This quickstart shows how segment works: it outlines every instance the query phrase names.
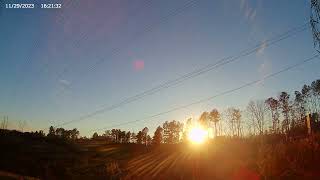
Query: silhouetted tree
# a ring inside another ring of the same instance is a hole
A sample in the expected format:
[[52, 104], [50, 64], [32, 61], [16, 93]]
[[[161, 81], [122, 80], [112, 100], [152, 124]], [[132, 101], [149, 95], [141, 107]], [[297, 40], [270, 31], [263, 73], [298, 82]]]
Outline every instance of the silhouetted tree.
[[208, 127], [209, 117], [209, 113], [208, 112], [204, 112], [200, 115], [199, 120], [199, 124], [203, 126], [204, 127]]
[[113, 139], [114, 137], [114, 142], [119, 143], [120, 142], [121, 130], [119, 129], [112, 129], [111, 132]]
[[217, 136], [217, 124], [220, 120], [220, 114], [218, 110], [217, 109], [213, 109], [209, 114], [209, 120], [214, 123], [215, 135], [216, 138]]
[[314, 113], [319, 113], [320, 107], [320, 79], [317, 80], [312, 82], [311, 85], [312, 94], [313, 98], [312, 97], [313, 101], [312, 99], [313, 105]]
[[47, 136], [50, 137], [57, 137], [62, 138], [68, 140], [73, 140], [77, 139], [79, 135], [79, 131], [75, 128], [71, 130], [67, 130], [63, 128], [58, 128], [56, 129], [52, 126], [50, 126], [49, 131]]
[[264, 132], [265, 121], [265, 117], [266, 107], [264, 102], [262, 101], [250, 101], [247, 107], [247, 110], [254, 123], [254, 127], [255, 126], [255, 124], [258, 129], [260, 135], [262, 135]]
[[99, 136], [97, 132], [96, 132], [92, 135], [92, 139], [97, 139]]
[[239, 109], [233, 108], [232, 107], [227, 109], [227, 117], [228, 117], [231, 128], [230, 127], [232, 135], [232, 136], [236, 136], [235, 135], [239, 137], [242, 135], [242, 131], [241, 118], [241, 113]]
[[125, 142], [126, 134], [126, 132], [125, 131], [121, 131], [119, 128], [119, 143], [121, 143]]
[[21, 121], [18, 121], [18, 127], [21, 132], [23, 132], [25, 127], [26, 127], [27, 123], [27, 122], [23, 120], [19, 120]]
[[147, 134], [146, 141], [146, 145], [151, 145], [152, 143], [152, 139], [149, 134], [148, 136]]
[[282, 111], [284, 119], [283, 124], [282, 123], [283, 129], [286, 131], [284, 132], [288, 132], [290, 127], [288, 126], [290, 125], [289, 118], [290, 107], [289, 104], [289, 99], [290, 95], [286, 92], [281, 92], [280, 96], [279, 94], [279, 99], [280, 107]]
[[56, 136], [61, 137], [65, 136], [64, 135], [64, 131], [65, 132], [64, 128], [57, 128], [56, 131]]
[[143, 135], [143, 140], [146, 146], [147, 144], [147, 135], [149, 130], [146, 126], [145, 129], [144, 127], [142, 131]]
[[301, 125], [304, 124], [304, 120], [306, 113], [306, 111], [304, 105], [304, 101], [302, 93], [298, 91], [295, 91], [295, 104], [294, 102], [295, 106], [298, 116], [299, 120], [299, 124]]
[[0, 125], [0, 129], [7, 129], [8, 127], [9, 121], [8, 120], [8, 116], [4, 116], [4, 118], [1, 122]]
[[192, 127], [192, 119], [190, 118], [188, 119], [187, 120], [185, 124], [185, 127], [184, 127], [182, 140], [185, 141], [188, 139], [188, 135]]
[[302, 96], [304, 101], [304, 105], [305, 109], [309, 112], [307, 113], [311, 113], [313, 112], [312, 108], [310, 104], [311, 104], [311, 95], [312, 97], [311, 87], [307, 85], [304, 85], [301, 91]]
[[137, 140], [136, 133], [132, 132], [131, 135], [131, 142], [136, 143]]
[[180, 139], [180, 132], [182, 132], [183, 126], [183, 124], [177, 121], [174, 120], [170, 122], [166, 121], [163, 125], [164, 135], [163, 134], [164, 142], [169, 144], [178, 143]]
[[272, 121], [272, 129], [273, 133], [279, 133], [279, 130], [280, 126], [279, 128], [280, 123], [279, 116], [280, 116], [279, 111], [279, 104], [278, 100], [274, 99], [275, 98], [272, 97], [268, 98], [265, 102], [267, 106], [271, 113]]
[[128, 131], [125, 136], [125, 143], [130, 143], [131, 137], [131, 133], [132, 132]]
[[158, 145], [162, 143], [163, 137], [163, 128], [159, 126], [158, 126], [155, 132], [154, 131], [154, 135], [152, 141], [153, 144]]
[[36, 131], [38, 136], [41, 137], [45, 137], [45, 132], [44, 134], [43, 130], [41, 130], [38, 132]]
[[50, 126], [49, 131], [47, 136], [49, 137], [53, 137], [56, 136], [55, 128], [52, 126]]
[[137, 144], [142, 144], [144, 135], [142, 131], [139, 131], [137, 135], [136, 136], [137, 140]]
[[112, 142], [114, 142], [114, 139], [110, 130], [106, 130], [103, 135], [103, 136], [106, 140], [107, 143]]
[[79, 132], [76, 128], [72, 129], [70, 132], [70, 136], [72, 140], [73, 140], [77, 139], [80, 133]]

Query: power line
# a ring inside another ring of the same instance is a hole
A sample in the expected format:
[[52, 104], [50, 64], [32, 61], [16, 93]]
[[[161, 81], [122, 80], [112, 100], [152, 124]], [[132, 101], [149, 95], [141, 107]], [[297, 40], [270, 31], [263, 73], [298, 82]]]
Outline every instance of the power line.
[[307, 22], [301, 26], [296, 27], [289, 30], [284, 33], [271, 38], [258, 44], [252, 48], [249, 48], [240, 52], [238, 55], [220, 59], [220, 60], [212, 64], [207, 65], [201, 68], [188, 73], [176, 79], [168, 81], [153, 88], [145, 91], [134, 96], [127, 98], [120, 102], [107, 107], [103, 107], [91, 113], [84, 115], [79, 118], [69, 121], [63, 123], [55, 126], [62, 126], [76, 122], [81, 121], [94, 116], [98, 114], [113, 110], [124, 105], [132, 102], [141, 99], [146, 96], [151, 95], [162, 90], [181, 83], [187, 80], [195, 77], [222, 66], [238, 60], [242, 57], [247, 56], [260, 50], [263, 45], [265, 49], [266, 48], [274, 44], [290, 37], [294, 35], [307, 29]]
[[236, 88], [228, 90], [210, 97], [209, 97], [195, 101], [191, 103], [173, 108], [169, 110], [152, 115], [148, 116], [144, 118], [139, 119], [132, 121], [130, 121], [102, 128], [96, 129], [91, 130], [90, 132], [94, 131], [98, 131], [107, 129], [121, 126], [138, 122], [140, 121], [149, 120], [156, 117], [169, 113], [182, 109], [204, 102], [209, 101], [213, 99], [224, 95], [229, 94], [244, 88], [247, 87], [251, 86], [267, 79], [278, 75], [285, 72], [302, 65], [315, 59], [315, 58], [319, 58], [319, 55], [315, 55], [298, 63], [294, 64], [274, 73], [272, 73], [263, 77], [263, 78], [246, 83]]
[[[78, 48], [81, 41], [87, 40], [88, 36], [88, 33], [85, 33], [84, 30], [81, 34], [82, 37], [75, 41], [74, 43], [74, 47], [77, 48]], [[57, 14], [56, 18], [55, 18], [57, 23], [65, 23], [71, 15], [67, 16], [62, 14]], [[79, 5], [79, 1], [69, 0], [63, 5], [66, 9], [67, 6], [68, 8], [77, 5]], [[33, 54], [29, 54], [25, 59], [25, 60], [22, 65], [19, 69], [21, 69], [28, 65], [32, 62], [31, 58]], [[39, 48], [40, 44], [40, 40], [38, 37], [33, 43], [33, 47], [32, 45], [31, 49], [35, 49]], [[144, 8], [149, 7], [152, 3], [153, 0], [144, 0], [145, 4], [141, 7]], [[22, 78], [17, 79], [15, 84], [21, 84], [25, 83], [24, 80], [25, 76], [20, 77]], [[17, 89], [17, 88], [12, 91], [14, 97], [18, 93], [19, 89], [20, 88]], [[62, 73], [57, 75], [57, 79], [61, 78], [62, 74], [64, 74], [66, 70], [65, 71], [66, 68], [65, 67]], [[50, 64], [49, 65], [49, 61], [47, 61], [42, 69], [47, 69]], [[135, 16], [141, 11], [135, 11], [129, 16]], [[71, 64], [67, 64], [67, 67], [71, 66]], [[123, 23], [128, 23], [128, 21], [127, 21]]]
[[[125, 47], [116, 47], [112, 49], [110, 53], [112, 57], [121, 53], [125, 48], [129, 47], [131, 43], [135, 40], [139, 39], [143, 35], [148, 33], [155, 29], [155, 27], [156, 27], [166, 22], [172, 17], [176, 16], [188, 9], [195, 6], [197, 1], [195, 0], [188, 0], [182, 7], [171, 9], [171, 11], [167, 15], [160, 18], [161, 19], [156, 22], [151, 24], [146, 24], [143, 29], [143, 30], [132, 35], [134, 38], [128, 44], [127, 42]], [[97, 66], [105, 61], [105, 57], [96, 57], [97, 61], [92, 65], [80, 74], [85, 77], [89, 72], [93, 71]], [[57, 75], [57, 80], [59, 80], [66, 73], [67, 73], [72, 66], [72, 62], [68, 63], [66, 67], [64, 67], [61, 73]], [[142, 8], [146, 8], [152, 5], [153, 0], [145, 0], [146, 2]], [[134, 11], [136, 12], [129, 16], [134, 16], [138, 15], [140, 11]], [[124, 22], [128, 24], [128, 21]]]
[[[132, 17], [134, 17], [138, 15], [141, 11], [141, 10], [150, 7], [152, 5], [152, 1], [154, 0], [144, 0], [144, 5], [140, 7], [138, 7], [140, 8], [127, 16]], [[75, 48], [79, 48], [79, 45], [81, 41], [84, 41], [88, 39], [89, 35], [89, 33], [87, 33], [83, 32], [81, 35], [82, 37], [77, 40], [78, 41], [74, 43]], [[57, 75], [57, 79], [59, 79], [66, 73], [67, 73], [72, 66], [72, 62], [70, 62], [64, 67], [61, 73]], [[121, 24], [124, 25], [129, 23], [129, 19], [128, 18]], [[97, 29], [97, 26], [96, 27]]]
[[[196, 5], [197, 1], [195, 0], [188, 0], [182, 7], [176, 8], [171, 10], [167, 15], [160, 18], [157, 22], [150, 24], [145, 25], [142, 31], [136, 33], [131, 36], [135, 37], [128, 43], [126, 43], [126, 47], [130, 47], [129, 46], [133, 41], [150, 32], [156, 27], [166, 22], [171, 18], [180, 14], [186, 10]], [[102, 63], [106, 60], [105, 57], [96, 58], [99, 59], [85, 71], [81, 73], [83, 75], [81, 76], [86, 76], [89, 72], [93, 71], [98, 65]], [[117, 55], [121, 53], [124, 48], [122, 47], [116, 47], [111, 50], [111, 57]], [[58, 77], [61, 77], [64, 73], [68, 72], [68, 69], [70, 69], [72, 64], [71, 64], [63, 70], [62, 74], [59, 74]]]
[[[133, 35], [134, 39], [138, 39], [141, 36], [151, 31], [157, 26], [168, 21], [170, 17], [172, 17], [176, 16], [180, 14], [186, 10], [190, 8], [195, 6], [197, 1], [195, 0], [188, 0], [182, 7], [176, 8], [171, 10], [166, 16], [162, 17], [155, 23], [151, 24], [147, 24], [143, 30], [144, 31], [138, 32]], [[57, 75], [57, 79], [59, 79], [65, 73], [66, 73], [71, 66], [71, 64], [69, 64], [63, 69], [62, 73], [61, 73]], [[111, 55], [115, 55], [120, 53], [122, 48], [120, 47], [116, 48], [115, 48], [111, 51]], [[89, 71], [94, 69], [94, 67], [101, 63], [105, 60], [104, 58], [100, 58], [94, 65], [89, 68]], [[149, 7], [152, 3], [153, 0], [145, 0], [146, 4], [142, 7]], [[87, 37], [84, 33], [80, 39], [84, 38], [86, 39]], [[62, 124], [58, 125], [57, 125], [54, 127], [65, 125], [65, 123]], [[134, 13], [134, 15], [137, 15], [139, 13]], [[76, 46], [80, 41], [74, 45]], [[83, 76], [86, 73], [82, 73]], [[140, 11], [136, 11], [134, 12], [138, 12]], [[129, 44], [128, 42], [127, 45]]]

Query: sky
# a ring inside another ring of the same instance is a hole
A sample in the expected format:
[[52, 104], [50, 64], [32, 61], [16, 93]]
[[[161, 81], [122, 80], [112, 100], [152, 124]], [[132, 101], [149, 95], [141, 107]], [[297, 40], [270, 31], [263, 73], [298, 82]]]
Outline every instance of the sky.
[[[235, 0], [231, 1], [219, 0], [212, 1], [208, 0], [191, 1], [187, 0], [116, 0], [100, 1], [96, 0], [62, 1], [42, 1], [40, 2], [62, 3], [62, 9], [5, 9], [5, 3], [40, 3], [33, 0], [1, 0], [0, 16], [0, 117], [9, 115], [9, 128], [17, 128], [18, 121], [26, 121], [28, 130], [45, 130], [50, 126], [78, 119], [99, 109], [118, 103], [127, 98], [215, 62], [225, 57], [229, 57], [287, 31], [292, 28], [303, 25], [309, 20], [310, 4], [309, 0]], [[91, 117], [65, 125], [64, 128], [78, 128], [81, 135], [90, 136], [98, 129], [140, 119], [232, 89], [315, 55], [310, 27], [306, 30], [269, 47], [262, 45], [258, 51], [229, 64], [220, 67], [179, 84], [107, 112], [103, 112]], [[229, 107], [238, 107], [243, 110], [250, 100], [265, 99], [271, 96], [277, 96], [282, 90], [292, 93], [296, 90], [300, 90], [303, 84], [308, 84], [319, 77], [319, 60], [316, 60], [250, 87], [187, 108], [137, 122], [115, 127], [136, 132], [147, 126], [151, 131], [167, 120], [178, 120], [183, 122], [190, 117], [196, 118], [204, 111], [209, 111], [214, 108], [222, 111]]]

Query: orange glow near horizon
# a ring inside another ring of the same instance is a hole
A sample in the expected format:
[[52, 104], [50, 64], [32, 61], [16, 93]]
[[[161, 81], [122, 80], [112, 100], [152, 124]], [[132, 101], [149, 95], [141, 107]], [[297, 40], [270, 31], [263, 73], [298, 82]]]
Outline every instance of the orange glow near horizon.
[[207, 139], [208, 135], [208, 131], [200, 127], [196, 126], [197, 127], [193, 127], [188, 134], [188, 137], [189, 141], [190, 141], [194, 144], [200, 144], [204, 143]]

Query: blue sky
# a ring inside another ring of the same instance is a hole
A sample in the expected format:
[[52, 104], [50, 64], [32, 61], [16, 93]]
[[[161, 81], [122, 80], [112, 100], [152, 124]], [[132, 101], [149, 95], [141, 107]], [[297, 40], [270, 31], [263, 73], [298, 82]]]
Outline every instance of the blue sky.
[[[139, 0], [135, 1], [123, 0], [109, 0], [105, 2], [80, 0], [71, 2], [64, 1], [61, 9], [56, 10], [32, 9], [4, 9], [4, 4], [12, 1], [2, 1], [0, 15], [0, 116], [8, 115], [11, 128], [15, 128], [18, 120], [25, 120], [30, 130], [41, 129], [78, 118], [105, 106], [109, 106], [129, 97], [137, 94], [223, 58], [235, 54], [260, 42], [309, 21], [310, 7], [309, 1], [293, 0], [285, 0], [253, 1], [249, 0], [229, 1], [220, 0], [212, 1], [201, 0], [177, 15], [173, 16], [171, 11], [186, 6], [189, 0], [174, 1], [170, 0], [155, 1]], [[143, 118], [236, 87], [312, 56], [315, 52], [310, 29], [267, 48], [262, 48], [256, 53], [187, 81], [179, 85], [162, 91], [109, 112], [99, 114], [83, 121], [66, 125], [66, 128], [78, 128], [83, 136], [91, 134], [94, 129]], [[150, 120], [124, 126], [119, 128], [136, 132], [146, 126], [152, 129], [166, 120], [184, 120], [189, 117], [197, 117], [202, 111], [217, 108], [222, 111], [229, 106], [244, 108], [249, 100], [275, 96], [281, 91], [293, 92], [300, 89], [302, 85], [319, 78], [319, 61], [314, 61], [259, 84], [213, 100], [182, 110], [166, 114]], [[134, 65], [136, 61], [140, 64], [138, 70]], [[13, 2], [39, 2], [23, 0]]]

